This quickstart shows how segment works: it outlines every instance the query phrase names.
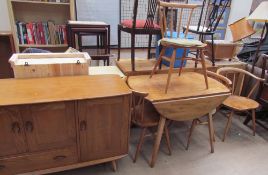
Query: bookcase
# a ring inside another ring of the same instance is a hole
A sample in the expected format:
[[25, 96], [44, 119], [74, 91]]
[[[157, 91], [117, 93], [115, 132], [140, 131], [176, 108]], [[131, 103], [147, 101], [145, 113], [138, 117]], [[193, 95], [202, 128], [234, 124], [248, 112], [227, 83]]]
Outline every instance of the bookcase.
[[[34, 37], [38, 35], [43, 37], [43, 33], [38, 30], [34, 30], [35, 33], [26, 37], [20, 30], [21, 28], [17, 25], [23, 24], [25, 25], [30, 24], [30, 25], [34, 24], [34, 26], [38, 24], [48, 24], [49, 22], [55, 24], [55, 27], [62, 26], [66, 25], [67, 21], [76, 19], [75, 6], [75, 0], [8, 0], [9, 15], [11, 23], [11, 28], [14, 36], [14, 40], [16, 52], [21, 52], [25, 49], [30, 47], [41, 48], [52, 51], [63, 51], [67, 49], [67, 45], [66, 40], [67, 36], [64, 36], [64, 32], [61, 34], [53, 36], [58, 41], [52, 40], [52, 35], [50, 30], [46, 31], [44, 27], [44, 32], [48, 32], [48, 37], [43, 38], [40, 42], [36, 42], [40, 40]], [[34, 41], [30, 42], [25, 42], [23, 41], [28, 41], [29, 38]], [[26, 28], [26, 34], [29, 33], [28, 28]], [[21, 41], [21, 35], [26, 40], [22, 40]], [[64, 31], [59, 29], [56, 31]]]

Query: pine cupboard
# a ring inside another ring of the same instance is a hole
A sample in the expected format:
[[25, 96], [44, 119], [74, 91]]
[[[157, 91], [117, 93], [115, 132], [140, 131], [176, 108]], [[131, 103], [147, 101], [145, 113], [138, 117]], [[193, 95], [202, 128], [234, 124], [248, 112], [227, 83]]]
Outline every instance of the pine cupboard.
[[113, 161], [123, 157], [128, 154], [128, 146], [130, 115], [130, 108], [131, 92], [125, 83], [119, 76], [111, 75], [98, 75], [96, 76], [52, 77], [52, 78], [0, 80], [1, 87], [0, 92], [0, 111], [0, 175], [22, 174], [25, 173], [43, 174], [92, 165], [94, 164]]

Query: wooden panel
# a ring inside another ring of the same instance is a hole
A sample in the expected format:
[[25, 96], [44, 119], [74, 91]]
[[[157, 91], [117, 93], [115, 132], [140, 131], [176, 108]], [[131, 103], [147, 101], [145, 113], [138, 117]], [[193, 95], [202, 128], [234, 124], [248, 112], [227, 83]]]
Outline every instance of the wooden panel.
[[130, 94], [131, 92], [125, 83], [119, 76], [115, 75], [94, 75], [90, 76], [81, 76], [59, 77], [44, 78], [28, 79], [4, 79], [0, 80], [0, 106], [6, 105], [19, 104], [30, 104], [51, 102], [58, 101], [76, 100], [83, 99], [91, 99], [105, 97], [117, 96], [121, 95]]
[[74, 102], [57, 102], [59, 103], [39, 104], [24, 107], [22, 115], [24, 123], [25, 130], [29, 148], [30, 151], [35, 151], [46, 150], [56, 148], [62, 148], [67, 146], [76, 145], [76, 138], [75, 119], [75, 115]]
[[17, 157], [13, 157], [5, 159], [0, 159], [0, 175], [13, 175], [18, 173], [29, 172], [31, 171], [43, 169], [50, 168], [67, 165], [72, 164], [78, 162], [78, 160], [77, 151], [75, 147], [71, 147], [62, 149], [58, 150], [55, 150], [38, 153]]
[[169, 119], [179, 121], [184, 121], [194, 119], [202, 116], [207, 114], [220, 105], [231, 93], [225, 93], [227, 94], [220, 95], [210, 96], [195, 98], [190, 98], [178, 100], [154, 103], [154, 105], [158, 112], [163, 116]]
[[8, 62], [9, 59], [15, 51], [13, 40], [13, 38], [11, 34], [5, 34], [0, 32], [0, 78], [10, 78], [14, 77], [12, 69], [9, 63]]
[[22, 125], [22, 121], [20, 113], [19, 108], [15, 107], [1, 107], [0, 110], [0, 156], [5, 156], [22, 153], [26, 152], [26, 141], [24, 135], [24, 131]]
[[129, 122], [130, 120], [129, 112], [130, 110], [130, 101], [129, 96], [123, 96], [119, 97], [91, 100], [87, 100], [79, 102], [78, 107], [79, 119], [80, 139], [81, 151], [80, 155], [82, 161], [94, 160], [99, 159], [115, 156], [123, 155], [128, 153]]

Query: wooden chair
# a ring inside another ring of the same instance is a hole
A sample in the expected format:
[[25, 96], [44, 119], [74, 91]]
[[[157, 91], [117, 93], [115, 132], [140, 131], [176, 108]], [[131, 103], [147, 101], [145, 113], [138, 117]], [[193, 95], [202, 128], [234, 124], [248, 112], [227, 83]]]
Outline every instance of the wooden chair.
[[[210, 135], [210, 142], [212, 146], [211, 149], [212, 154], [214, 152], [214, 148], [212, 142], [214, 141], [215, 143], [215, 133], [213, 128], [211, 129], [212, 118], [212, 114], [211, 112], [205, 115], [209, 115], [207, 121], [203, 122], [198, 118], [193, 119], [192, 122], [189, 133], [187, 143], [186, 149], [187, 151], [190, 145], [190, 142], [192, 134], [196, 125], [201, 124], [208, 124]], [[232, 84], [232, 82], [227, 78], [223, 76], [210, 71], [207, 71], [207, 73], [208, 77], [212, 78], [220, 82], [226, 86], [226, 87], [230, 88]], [[217, 107], [217, 105], [214, 106]]]
[[[151, 73], [150, 79], [156, 71], [157, 67], [161, 65], [163, 60], [170, 62], [168, 75], [167, 82], [165, 90], [165, 93], [167, 93], [172, 73], [173, 73], [174, 64], [176, 57], [176, 50], [180, 48], [184, 49], [183, 55], [181, 59], [181, 65], [179, 71], [179, 75], [181, 74], [184, 60], [188, 60], [201, 61], [204, 76], [205, 80], [206, 88], [208, 88], [208, 84], [207, 77], [206, 68], [203, 50], [204, 50], [207, 45], [197, 40], [190, 40], [186, 39], [187, 37], [189, 26], [194, 9], [199, 6], [195, 4], [186, 4], [174, 3], [158, 1], [159, 5], [160, 23], [161, 29], [161, 33], [164, 38], [159, 41], [163, 47], [158, 59]], [[184, 38], [165, 38], [167, 31], [173, 34], [174, 28], [176, 32], [176, 27], [173, 23], [174, 14], [174, 10], [177, 10], [181, 12], [177, 12], [178, 21], [177, 33], [180, 34], [182, 21], [182, 17], [187, 18], [186, 32], [185, 30]], [[201, 60], [197, 58], [186, 57], [187, 49], [193, 49], [199, 51]], [[164, 56], [165, 52], [167, 48], [173, 48], [173, 52], [171, 57]], [[187, 12], [188, 10], [190, 13], [188, 17], [182, 12]], [[168, 18], [167, 19], [168, 13], [171, 13]], [[169, 17], [169, 21], [167, 21], [168, 19]]]
[[[214, 42], [214, 35], [220, 21], [228, 5], [229, 6], [231, 2], [231, 0], [203, 0], [203, 3], [201, 9], [200, 17], [196, 26], [189, 26], [189, 32], [200, 35], [199, 36], [199, 40], [203, 42], [206, 40], [205, 36], [210, 36], [211, 38], [211, 44], [212, 42], [211, 49], [212, 50], [211, 57], [212, 65], [215, 66], [215, 61]], [[188, 28], [185, 26], [183, 27], [184, 31]], [[205, 7], [207, 7], [206, 11]]]
[[[137, 159], [140, 151], [141, 150], [145, 135], [148, 128], [158, 126], [159, 120], [159, 114], [155, 109], [153, 105], [148, 101], [144, 98], [149, 94], [145, 93], [134, 91], [133, 90], [132, 103], [131, 120], [133, 124], [142, 128], [142, 130], [137, 147], [133, 162], [136, 162]], [[169, 154], [170, 156], [171, 154], [171, 148], [170, 143], [169, 132], [166, 124], [165, 127], [165, 136], [168, 148]]]
[[[228, 119], [227, 124], [226, 123], [223, 139], [224, 142], [226, 137], [226, 136], [229, 130], [231, 122], [233, 117], [234, 111], [238, 111], [243, 112], [251, 111], [253, 130], [253, 134], [255, 137], [255, 130], [256, 126], [255, 121], [255, 109], [259, 107], [259, 103], [252, 99], [250, 99], [254, 92], [257, 88], [260, 83], [261, 82], [265, 81], [265, 80], [254, 75], [249, 72], [242, 69], [229, 67], [226, 67], [218, 69], [217, 74], [220, 74], [225, 76], [232, 80], [232, 88], [231, 86], [232, 95], [226, 99], [223, 103], [223, 105], [230, 109], [231, 111], [229, 115], [227, 115]], [[256, 82], [254, 86], [250, 89], [248, 95], [245, 97], [241, 96], [241, 94], [243, 87], [245, 76], [246, 75], [256, 80]]]
[[121, 39], [121, 31], [123, 31], [131, 34], [131, 59], [132, 71], [135, 71], [135, 35], [149, 35], [148, 54], [148, 60], [150, 57], [151, 53], [151, 49], [152, 35], [160, 35], [161, 31], [159, 25], [154, 22], [157, 6], [157, 0], [148, 0], [147, 16], [146, 20], [137, 19], [138, 7], [139, 1], [141, 0], [134, 0], [133, 17], [132, 19], [124, 20], [118, 25], [118, 62], [120, 59]]

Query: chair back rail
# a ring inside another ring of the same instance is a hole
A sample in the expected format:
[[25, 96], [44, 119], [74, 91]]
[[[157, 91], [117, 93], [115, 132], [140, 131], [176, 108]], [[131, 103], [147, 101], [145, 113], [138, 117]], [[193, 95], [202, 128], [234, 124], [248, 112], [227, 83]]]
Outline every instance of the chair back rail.
[[131, 116], [132, 120], [142, 122], [144, 118], [144, 109], [145, 101], [145, 97], [148, 96], [148, 93], [140, 92], [132, 90], [132, 112]]
[[249, 99], [257, 88], [260, 83], [265, 81], [264, 79], [260, 78], [249, 72], [242, 69], [230, 67], [224, 67], [217, 70], [217, 74], [223, 75], [223, 76], [227, 77], [232, 80], [232, 84], [231, 89], [232, 94], [235, 95], [241, 96], [242, 88], [243, 90], [244, 80], [246, 75], [256, 80], [256, 82], [252, 88], [250, 89], [249, 90], [249, 94], [248, 92], [247, 96]]
[[[198, 7], [198, 5], [194, 4], [185, 4], [172, 2], [168, 2], [158, 1], [159, 7], [159, 12], [162, 37], [164, 37], [167, 31], [169, 30], [171, 37], [174, 31], [174, 30], [178, 32], [176, 33], [179, 35], [182, 25], [182, 18], [186, 16], [184, 12], [186, 12], [186, 10], [189, 10], [190, 11], [188, 17], [186, 21], [187, 25], [186, 24], [186, 29], [184, 37], [186, 38], [188, 33], [189, 27], [194, 9]], [[177, 22], [178, 19], [178, 25], [176, 30], [176, 26], [174, 26], [174, 18], [175, 18]], [[178, 12], [176, 13], [174, 15], [174, 12]]]

